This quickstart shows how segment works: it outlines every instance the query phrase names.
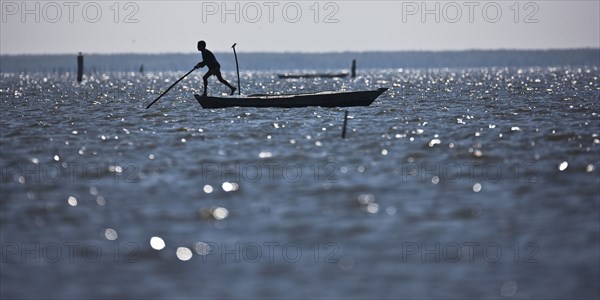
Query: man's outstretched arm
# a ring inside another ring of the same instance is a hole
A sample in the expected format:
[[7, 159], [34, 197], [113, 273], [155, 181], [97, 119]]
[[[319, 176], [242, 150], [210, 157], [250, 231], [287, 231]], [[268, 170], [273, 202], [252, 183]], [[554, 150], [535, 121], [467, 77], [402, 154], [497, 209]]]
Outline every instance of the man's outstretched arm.
[[202, 62], [200, 62], [197, 64], [196, 64], [195, 68], [198, 69], [203, 67], [207, 65], [206, 64], [203, 60]]

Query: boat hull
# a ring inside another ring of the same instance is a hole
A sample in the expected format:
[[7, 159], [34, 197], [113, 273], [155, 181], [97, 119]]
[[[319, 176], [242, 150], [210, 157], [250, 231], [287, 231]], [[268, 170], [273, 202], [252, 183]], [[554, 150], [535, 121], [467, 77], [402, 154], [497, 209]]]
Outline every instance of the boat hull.
[[288, 108], [314, 106], [329, 107], [369, 106], [377, 97], [387, 90], [387, 88], [380, 88], [376, 90], [348, 92], [325, 92], [310, 94], [272, 95], [252, 95], [245, 97], [216, 97], [193, 95], [203, 108], [249, 107], [271, 107]]
[[350, 73], [317, 73], [295, 74], [289, 74], [285, 73], [287, 74], [278, 74], [278, 78], [283, 79], [292, 79], [311, 78], [343, 78], [347, 77]]

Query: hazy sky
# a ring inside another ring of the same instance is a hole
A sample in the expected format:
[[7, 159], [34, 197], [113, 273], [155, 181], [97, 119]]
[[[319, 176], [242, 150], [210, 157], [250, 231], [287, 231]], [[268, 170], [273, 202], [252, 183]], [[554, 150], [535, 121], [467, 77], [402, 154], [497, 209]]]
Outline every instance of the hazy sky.
[[0, 53], [4, 54], [43, 53], [138, 53], [193, 52], [198, 39], [206, 39], [209, 49], [216, 51], [228, 51], [233, 43], [237, 41], [239, 51], [315, 52], [334, 51], [495, 49], [502, 48], [533, 49], [591, 47], [600, 47], [600, 1], [401, 1], [125, 1], [1, 1]]

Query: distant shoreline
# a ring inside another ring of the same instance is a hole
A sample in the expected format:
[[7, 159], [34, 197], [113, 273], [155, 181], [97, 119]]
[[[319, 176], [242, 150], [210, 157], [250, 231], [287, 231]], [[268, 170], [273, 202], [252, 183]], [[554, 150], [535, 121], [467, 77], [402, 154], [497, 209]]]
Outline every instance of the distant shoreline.
[[[356, 58], [359, 69], [386, 68], [451, 68], [474, 67], [520, 67], [543, 66], [600, 66], [600, 48], [580, 48], [576, 49], [520, 50], [512, 49], [482, 50], [416, 51], [383, 51], [306, 53], [302, 52], [250, 52], [238, 51], [241, 70], [333, 70], [348, 69], [352, 60]], [[84, 54], [86, 70], [91, 71], [109, 72], [116, 71], [137, 71], [143, 65], [145, 71], [177, 71], [188, 70], [200, 60], [200, 54], [196, 53], [165, 53], [143, 54], [128, 53], [108, 54]], [[77, 53], [70, 54], [14, 54], [0, 55], [0, 73], [24, 72], [71, 72], [75, 70], [75, 58]], [[235, 68], [232, 52], [214, 52], [222, 65], [222, 71], [229, 71]]]
[[[441, 53], [480, 52], [512, 51], [525, 52], [536, 52], [540, 51], [544, 52], [551, 51], [568, 51], [591, 50], [600, 51], [600, 47], [576, 47], [572, 48], [549, 48], [545, 49], [541, 48], [519, 49], [515, 48], [481, 49], [476, 48], [470, 49], [464, 49], [428, 50], [424, 49], [420, 50], [375, 50], [353, 51], [330, 51], [314, 52], [292, 51], [237, 51], [252, 54], [304, 54], [309, 55], [332, 54], [357, 53]], [[147, 53], [139, 52], [140, 53], [132, 52], [97, 53], [91, 52], [87, 55], [182, 55], [197, 54], [197, 51], [188, 51], [184, 52], [149, 52]], [[0, 54], [0, 57], [17, 56], [52, 56], [75, 55], [80, 51], [75, 51], [71, 53], [21, 53], [17, 54], [13, 53], [4, 54]], [[215, 49], [214, 53], [228, 53], [230, 52], [217, 51]]]

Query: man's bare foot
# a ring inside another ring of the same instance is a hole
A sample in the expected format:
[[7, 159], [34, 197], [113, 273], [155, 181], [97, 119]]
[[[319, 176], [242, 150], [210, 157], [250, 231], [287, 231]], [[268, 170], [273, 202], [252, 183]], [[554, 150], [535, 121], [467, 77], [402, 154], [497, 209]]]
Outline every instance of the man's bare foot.
[[205, 91], [202, 95], [203, 97], [207, 97], [207, 93]]
[[234, 94], [237, 89], [238, 88], [233, 87], [232, 86], [230, 95], [234, 95]]

